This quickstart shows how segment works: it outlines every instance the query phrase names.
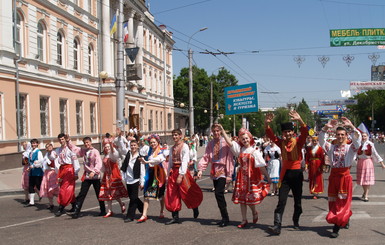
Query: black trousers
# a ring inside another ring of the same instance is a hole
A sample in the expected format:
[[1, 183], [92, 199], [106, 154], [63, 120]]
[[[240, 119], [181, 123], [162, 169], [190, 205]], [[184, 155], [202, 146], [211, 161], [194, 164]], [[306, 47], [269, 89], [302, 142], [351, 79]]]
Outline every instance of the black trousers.
[[135, 213], [137, 208], [140, 213], [143, 213], [143, 203], [138, 196], [139, 182], [137, 182], [133, 184], [129, 184], [125, 185], [127, 186], [128, 195], [130, 200], [127, 212], [127, 217], [131, 219], [134, 219], [135, 217]]
[[[89, 180], [88, 181], [87, 179], [82, 182], [80, 192], [76, 198], [76, 203], [80, 211], [86, 196], [87, 196], [87, 194], [91, 185], [93, 185], [97, 199], [99, 198], [100, 188], [101, 184], [99, 179]], [[99, 201], [100, 210], [101, 212], [105, 212], [105, 205], [104, 201]]]
[[29, 193], [32, 194], [30, 193], [35, 193], [35, 188], [34, 190], [35, 186], [39, 192], [40, 190], [41, 184], [43, 176], [29, 176]]
[[227, 206], [224, 193], [225, 189], [226, 182], [226, 178], [219, 178], [215, 180], [213, 180], [213, 184], [215, 189], [215, 196], [217, 203], [219, 209], [222, 210], [226, 209]]
[[279, 189], [279, 201], [274, 213], [276, 214], [280, 214], [280, 218], [283, 215], [289, 193], [291, 189], [294, 199], [294, 208], [293, 221], [298, 222], [300, 216], [302, 212], [301, 200], [302, 196], [303, 177], [303, 173], [300, 169], [298, 170], [286, 170], [286, 172]]

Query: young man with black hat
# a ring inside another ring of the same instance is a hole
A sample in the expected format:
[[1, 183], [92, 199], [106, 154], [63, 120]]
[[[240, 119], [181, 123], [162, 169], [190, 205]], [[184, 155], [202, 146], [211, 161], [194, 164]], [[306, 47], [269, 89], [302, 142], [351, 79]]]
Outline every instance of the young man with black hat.
[[302, 148], [306, 142], [306, 139], [308, 135], [308, 129], [299, 114], [295, 111], [290, 111], [289, 114], [292, 120], [296, 120], [300, 125], [300, 131], [301, 133], [299, 137], [294, 137], [294, 126], [292, 122], [283, 123], [281, 126], [283, 140], [275, 136], [273, 131], [269, 125], [275, 116], [271, 113], [267, 114], [265, 118], [265, 127], [266, 135], [281, 149], [282, 157], [282, 162], [280, 176], [278, 185], [279, 191], [279, 200], [276, 208], [274, 212], [274, 226], [269, 227], [270, 232], [275, 235], [279, 235], [281, 231], [281, 222], [289, 192], [292, 190], [294, 201], [294, 211], [293, 218], [294, 229], [299, 229], [299, 218], [302, 212], [301, 202], [302, 194], [303, 171], [301, 166], [302, 158]]

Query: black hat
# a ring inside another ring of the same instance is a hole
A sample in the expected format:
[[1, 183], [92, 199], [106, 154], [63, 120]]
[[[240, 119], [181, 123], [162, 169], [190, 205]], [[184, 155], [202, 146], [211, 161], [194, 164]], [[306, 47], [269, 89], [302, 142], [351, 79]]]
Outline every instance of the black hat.
[[294, 130], [294, 126], [292, 122], [285, 122], [287, 123], [282, 123], [281, 125], [281, 129], [282, 131], [289, 130]]

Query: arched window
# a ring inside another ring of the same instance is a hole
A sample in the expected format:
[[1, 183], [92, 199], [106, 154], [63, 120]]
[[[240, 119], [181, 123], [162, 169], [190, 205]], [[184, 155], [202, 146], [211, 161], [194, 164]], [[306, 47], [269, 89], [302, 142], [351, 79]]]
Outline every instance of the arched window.
[[94, 63], [93, 54], [94, 54], [92, 45], [89, 45], [88, 48], [88, 74], [92, 75], [93, 73], [93, 67]]
[[37, 54], [36, 58], [40, 60], [40, 61], [44, 61], [45, 47], [46, 38], [45, 36], [46, 32], [45, 27], [42, 22], [39, 22], [37, 26]]
[[[21, 15], [17, 11], [16, 16], [16, 29], [17, 30], [13, 29], [13, 43], [15, 51], [15, 53], [21, 56], [22, 56], [22, 52], [23, 36], [23, 23]], [[12, 20], [15, 21], [15, 19]], [[12, 24], [15, 25], [15, 23]]]
[[63, 61], [64, 47], [64, 43], [63, 36], [59, 31], [57, 34], [57, 64], [59, 65], [63, 65]]
[[73, 68], [76, 70], [80, 69], [79, 68], [79, 53], [80, 49], [78, 40], [76, 39], [74, 39], [73, 44], [73, 57], [74, 61]]

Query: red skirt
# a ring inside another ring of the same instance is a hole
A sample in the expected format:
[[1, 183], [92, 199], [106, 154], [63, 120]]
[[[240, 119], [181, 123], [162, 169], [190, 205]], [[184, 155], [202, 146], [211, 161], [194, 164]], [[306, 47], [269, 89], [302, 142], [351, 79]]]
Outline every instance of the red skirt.
[[319, 159], [315, 160], [310, 160], [308, 163], [309, 173], [308, 171], [309, 179], [309, 189], [311, 194], [319, 194], [324, 192], [323, 173], [322, 165], [322, 161]]
[[180, 185], [176, 184], [177, 179], [179, 174], [179, 168], [172, 168], [169, 175], [168, 180], [167, 189], [165, 197], [165, 206], [168, 211], [172, 212], [181, 211], [181, 198], [185, 204], [189, 209], [193, 209], [198, 207], [201, 203], [203, 199], [203, 194], [200, 188], [194, 180], [192, 176], [190, 175], [189, 171], [187, 171]]
[[128, 193], [122, 181], [122, 179], [119, 168], [117, 163], [112, 163], [111, 166], [111, 171], [105, 172], [101, 182], [101, 185], [99, 197], [99, 201], [108, 201], [115, 200], [128, 197]]
[[326, 221], [331, 224], [335, 224], [340, 227], [344, 227], [349, 221], [349, 219], [352, 214], [351, 208], [352, 196], [352, 178], [349, 168], [332, 168], [329, 178], [328, 195], [329, 213], [327, 214]]
[[58, 196], [59, 192], [59, 186], [57, 182], [57, 175], [54, 169], [51, 170], [46, 170], [43, 177], [39, 193], [40, 197], [44, 197], [53, 198], [54, 196]]
[[60, 186], [59, 195], [57, 200], [59, 205], [66, 206], [67, 206], [71, 203], [75, 202], [75, 178], [74, 169], [72, 164], [68, 164], [64, 165], [61, 165], [59, 170], [58, 177], [61, 181]]

